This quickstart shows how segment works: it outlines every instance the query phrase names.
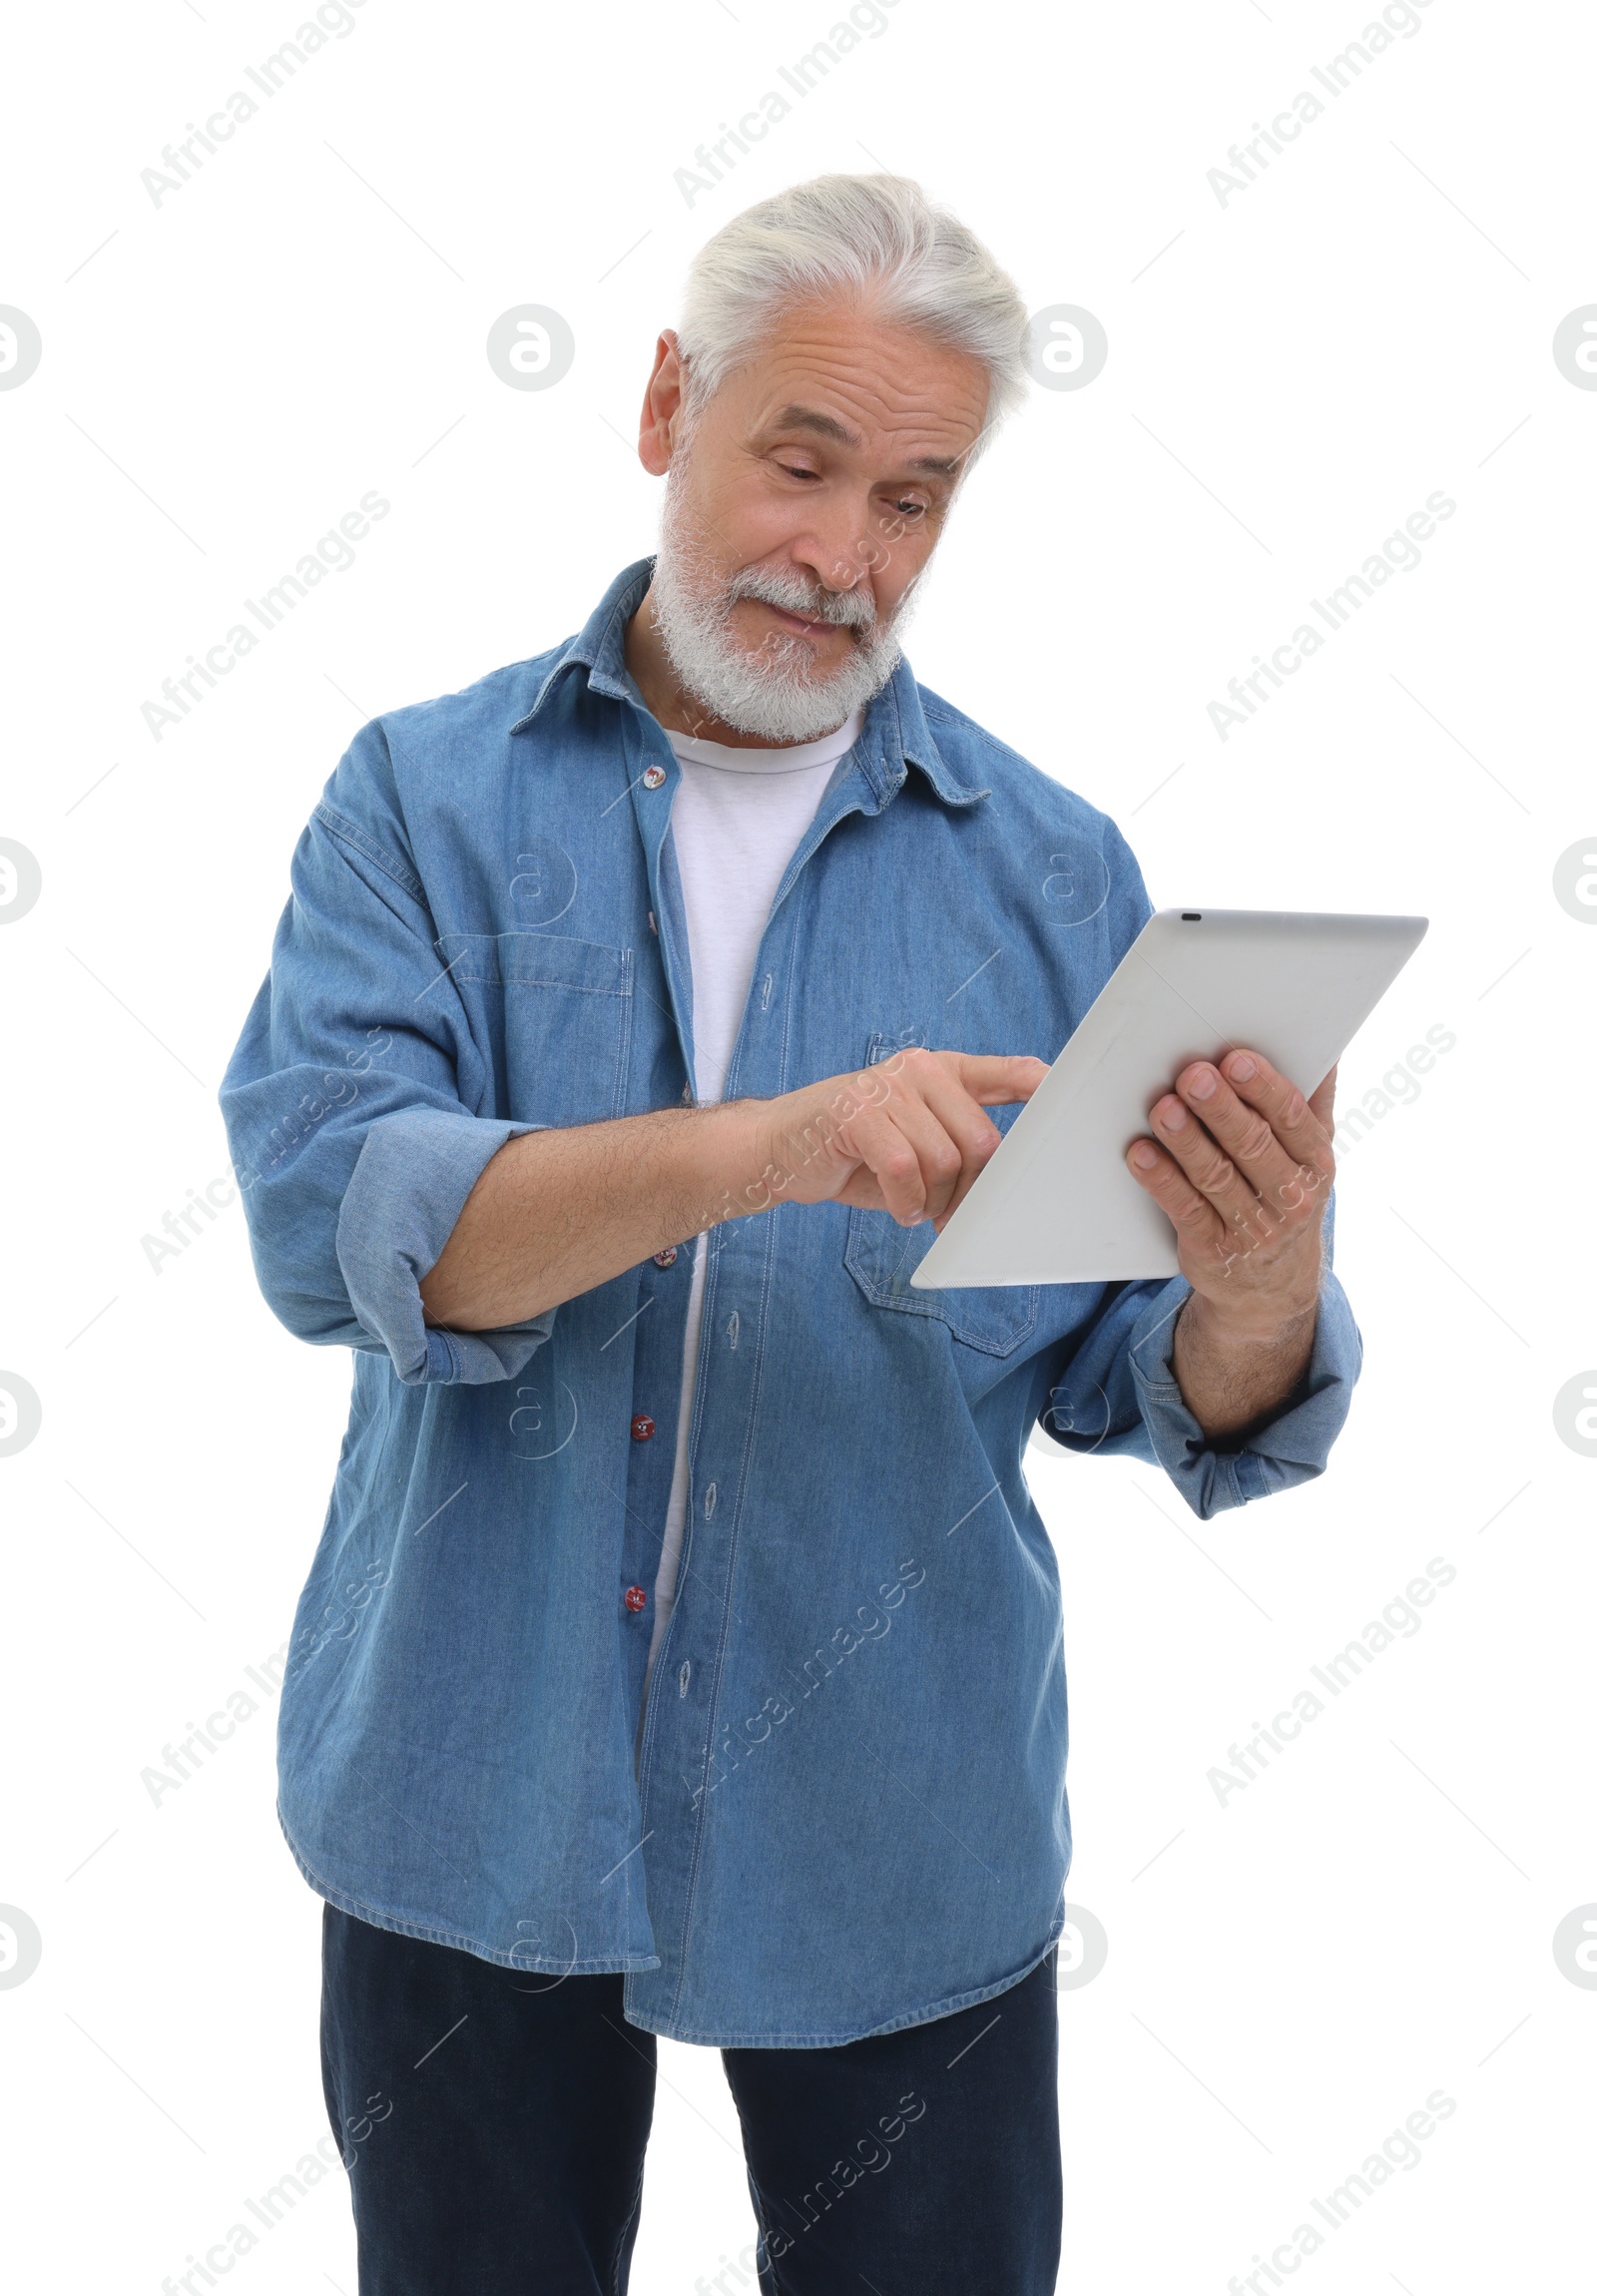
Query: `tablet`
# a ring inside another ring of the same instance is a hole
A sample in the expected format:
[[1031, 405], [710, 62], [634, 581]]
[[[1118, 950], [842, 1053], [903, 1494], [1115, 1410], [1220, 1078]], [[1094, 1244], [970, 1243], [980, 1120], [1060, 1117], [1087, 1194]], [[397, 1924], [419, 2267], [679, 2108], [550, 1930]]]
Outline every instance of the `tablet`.
[[1175, 1232], [1163, 1209], [1135, 1182], [1123, 1159], [1134, 1137], [1148, 1131], [1148, 1112], [1186, 1063], [1249, 1045], [1312, 1096], [1422, 938], [1429, 922], [1424, 917], [1168, 908], [1150, 918], [908, 1281], [914, 1289], [1153, 1279], [1178, 1273]]

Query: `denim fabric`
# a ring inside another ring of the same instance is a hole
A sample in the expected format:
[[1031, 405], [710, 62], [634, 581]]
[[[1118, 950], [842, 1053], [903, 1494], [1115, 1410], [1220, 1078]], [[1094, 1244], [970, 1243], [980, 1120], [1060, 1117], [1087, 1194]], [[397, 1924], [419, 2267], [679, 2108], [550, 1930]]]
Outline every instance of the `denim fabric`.
[[[656, 2079], [656, 2041], [627, 2025], [620, 1976], [529, 1977], [353, 1919], [323, 1907], [321, 2050], [325, 2106], [350, 2180], [361, 2296], [623, 2296], [638, 2228]], [[673, 2285], [709, 2296], [831, 2296], [862, 2288], [899, 2296], [1055, 2296], [1062, 2216], [1056, 1975], [1051, 1955], [1004, 1995], [952, 2016], [827, 2050], [729, 2050], [723, 2060], [739, 2116], [758, 2236], [733, 2256], [689, 2239], [674, 2260]]]
[[[483, 1165], [514, 1134], [675, 1106], [685, 1097], [693, 1002], [669, 817], [679, 766], [624, 666], [623, 633], [651, 572], [645, 560], [620, 575], [575, 641], [360, 730], [294, 851], [290, 899], [221, 1095], [263, 1293], [292, 1333], [354, 1351], [351, 1410], [326, 1518], [295, 1617], [278, 1724], [279, 1820], [305, 1878], [328, 1902], [372, 1923], [524, 1970], [625, 1973], [628, 2018], [656, 2032], [715, 2045], [825, 2046], [947, 2014], [1010, 1986], [1058, 1936], [1070, 1842], [1065, 1790], [1066, 1695], [1056, 1563], [1021, 1464], [1040, 1416], [1068, 1447], [1156, 1460], [1200, 1517], [1318, 1474], [1345, 1415], [1361, 1349], [1344, 1296], [1328, 1275], [1312, 1368], [1285, 1412], [1242, 1446], [1207, 1442], [1173, 1381], [1169, 1345], [1184, 1281], [915, 1292], [906, 1281], [933, 1233], [844, 1205], [783, 1206], [713, 1232], [693, 1411], [689, 1515], [679, 1587], [633, 1760], [652, 1615], [625, 1596], [652, 1587], [666, 1512], [692, 1253], [644, 1264], [517, 1326], [469, 1335], [425, 1327], [418, 1293]], [[1149, 912], [1136, 861], [1111, 822], [922, 688], [904, 663], [870, 707], [783, 877], [763, 936], [726, 1093], [767, 1097], [911, 1045], [1054, 1057]]]

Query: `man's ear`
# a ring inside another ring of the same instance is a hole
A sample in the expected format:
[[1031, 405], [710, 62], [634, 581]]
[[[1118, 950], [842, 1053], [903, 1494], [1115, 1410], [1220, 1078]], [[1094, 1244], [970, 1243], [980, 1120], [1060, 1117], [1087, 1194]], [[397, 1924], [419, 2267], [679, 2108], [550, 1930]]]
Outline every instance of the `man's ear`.
[[653, 368], [646, 389], [640, 418], [639, 455], [646, 469], [655, 476], [665, 476], [672, 458], [674, 425], [679, 429], [685, 394], [684, 368], [675, 330], [666, 329], [658, 337]]

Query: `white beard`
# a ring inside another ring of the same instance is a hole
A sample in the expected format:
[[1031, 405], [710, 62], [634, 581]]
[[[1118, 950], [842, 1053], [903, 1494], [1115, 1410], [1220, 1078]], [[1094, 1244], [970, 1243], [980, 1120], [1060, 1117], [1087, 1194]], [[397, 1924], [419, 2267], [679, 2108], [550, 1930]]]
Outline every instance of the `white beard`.
[[[690, 508], [680, 474], [686, 460], [679, 452], [668, 474], [651, 598], [652, 617], [669, 662], [684, 691], [706, 711], [741, 732], [782, 744], [806, 744], [832, 731], [880, 691], [901, 659], [898, 640], [916, 586], [912, 583], [890, 619], [879, 622], [868, 588], [832, 593], [794, 569], [748, 568], [727, 577], [718, 572], [707, 533]], [[756, 651], [740, 643], [729, 626], [732, 608], [749, 597], [858, 632], [843, 665], [827, 676], [815, 673], [809, 644], [797, 634], [773, 632]]]

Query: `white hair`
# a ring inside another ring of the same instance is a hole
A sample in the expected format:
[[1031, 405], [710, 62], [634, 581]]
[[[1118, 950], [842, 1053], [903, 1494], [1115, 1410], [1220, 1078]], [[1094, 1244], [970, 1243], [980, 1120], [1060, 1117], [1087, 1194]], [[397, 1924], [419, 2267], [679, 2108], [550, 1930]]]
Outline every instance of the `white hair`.
[[697, 412], [733, 370], [757, 352], [776, 312], [798, 303], [833, 296], [853, 298], [877, 317], [974, 356], [987, 369], [988, 391], [983, 428], [970, 460], [1027, 391], [1027, 314], [1015, 285], [973, 233], [947, 210], [932, 205], [918, 184], [905, 177], [838, 173], [791, 187], [737, 215], [703, 247], [691, 266], [677, 337], [686, 365], [685, 410], [691, 430]]

